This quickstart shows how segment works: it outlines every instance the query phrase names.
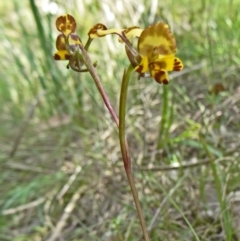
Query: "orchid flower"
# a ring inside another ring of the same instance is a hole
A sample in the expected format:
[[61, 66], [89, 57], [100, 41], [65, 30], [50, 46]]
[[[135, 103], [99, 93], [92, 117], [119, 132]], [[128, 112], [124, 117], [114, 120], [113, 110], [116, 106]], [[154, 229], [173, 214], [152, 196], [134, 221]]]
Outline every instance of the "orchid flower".
[[56, 47], [58, 51], [54, 54], [53, 58], [56, 60], [68, 60], [69, 62], [67, 66], [67, 68], [71, 67], [74, 70], [78, 72], [86, 72], [89, 70], [81, 68], [84, 64], [82, 58], [82, 57], [79, 52], [79, 49], [82, 44], [82, 42], [80, 38], [75, 32], [77, 24], [76, 23], [75, 18], [68, 14], [64, 14], [57, 18], [56, 23], [56, 28], [62, 33], [58, 35], [58, 36], [56, 40]]
[[108, 34], [116, 34], [120, 36], [119, 41], [124, 42], [131, 41], [133, 37], [138, 38], [137, 51], [134, 50], [132, 45], [128, 43], [126, 50], [129, 59], [132, 64], [135, 68], [134, 70], [140, 74], [140, 77], [144, 77], [148, 75], [148, 74], [155, 79], [158, 83], [162, 84], [169, 84], [168, 71], [179, 71], [183, 69], [183, 64], [179, 58], [175, 57], [176, 51], [176, 42], [174, 37], [170, 30], [168, 25], [162, 22], [158, 22], [155, 24], [151, 25], [145, 29], [141, 29], [135, 26], [125, 29], [95, 29], [96, 31], [90, 34], [91, 39], [92, 38], [102, 37]]

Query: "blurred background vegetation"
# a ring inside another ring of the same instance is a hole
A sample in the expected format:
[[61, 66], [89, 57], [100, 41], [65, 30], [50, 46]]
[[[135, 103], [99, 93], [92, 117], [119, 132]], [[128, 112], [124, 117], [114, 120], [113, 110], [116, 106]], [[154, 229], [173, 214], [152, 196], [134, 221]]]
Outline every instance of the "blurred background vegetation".
[[[142, 241], [140, 227], [122, 164], [117, 129], [106, 110], [94, 84], [88, 73], [80, 74], [66, 69], [66, 62], [54, 62], [52, 57], [55, 51], [55, 39], [58, 33], [55, 27], [55, 19], [64, 12], [74, 16], [78, 24], [77, 32], [86, 43], [88, 30], [99, 21], [110, 28], [136, 26], [145, 27], [157, 21], [164, 21], [170, 25], [178, 44], [178, 54], [185, 66], [183, 71], [171, 74], [169, 86], [159, 85], [150, 78], [137, 80], [137, 75], [133, 75], [129, 88], [127, 122], [127, 133], [130, 146], [136, 183], [150, 235], [152, 241], [167, 240], [220, 240], [234, 241], [240, 240], [240, 167], [239, 163], [240, 137], [240, 43], [240, 16], [239, 12], [240, 0], [163, 1], [131, 0], [71, 0], [67, 1], [33, 0], [9, 0], [0, 2], [0, 55], [1, 59], [0, 82], [0, 160], [1, 169], [0, 182], [0, 241], [7, 241], [71, 241], [101, 240], [112, 241]], [[98, 61], [97, 70], [114, 107], [117, 112], [122, 73], [128, 64], [123, 45], [119, 44], [116, 35], [94, 40], [89, 51], [93, 61]]]

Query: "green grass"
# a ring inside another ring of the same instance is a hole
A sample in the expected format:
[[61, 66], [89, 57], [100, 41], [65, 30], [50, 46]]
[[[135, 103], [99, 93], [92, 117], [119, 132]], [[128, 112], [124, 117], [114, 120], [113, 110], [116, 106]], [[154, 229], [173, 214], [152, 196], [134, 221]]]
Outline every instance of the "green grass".
[[[94, 24], [101, 22], [109, 27], [126, 27], [136, 25], [143, 28], [159, 20], [168, 22], [178, 42], [178, 54], [185, 66], [185, 72], [171, 74], [169, 86], [160, 86], [152, 79], [140, 79], [134, 74], [130, 82], [127, 107], [127, 125], [126, 132], [130, 147], [136, 184], [152, 241], [171, 240], [220, 240], [234, 241], [240, 238], [237, 198], [240, 180], [239, 151], [240, 124], [239, 114], [240, 32], [239, 0], [201, 1], [194, 3], [188, 0], [174, 1], [159, 1], [157, 8], [151, 7], [152, 1], [119, 1], [118, 8], [113, 1], [66, 1], [55, 14], [44, 12], [40, 1], [23, 1], [12, 0], [0, 2], [0, 39], [1, 47], [0, 54], [2, 67], [0, 73], [0, 163], [1, 167], [0, 184], [0, 241], [48, 240], [61, 218], [68, 203], [74, 203], [74, 208], [61, 231], [61, 240], [78, 241], [82, 240], [141, 241], [141, 231], [122, 164], [117, 129], [106, 110], [94, 84], [88, 73], [79, 74], [65, 68], [67, 63], [53, 61], [52, 56], [55, 50], [55, 39], [58, 33], [55, 27], [55, 20], [60, 13], [67, 12], [76, 18], [78, 25], [77, 31], [83, 41], [87, 41], [87, 33]], [[124, 70], [128, 65], [123, 45], [119, 44], [116, 36], [94, 40], [89, 51], [93, 61], [98, 61], [97, 69], [114, 108], [118, 112], [121, 81]], [[224, 91], [214, 96], [213, 89], [218, 82], [224, 86]], [[75, 178], [63, 194], [59, 196], [71, 177]], [[83, 169], [74, 175], [78, 165]], [[44, 200], [34, 206], [29, 206], [39, 200]], [[73, 202], [73, 198], [77, 193], [78, 198]], [[16, 144], [16, 152], [11, 152]]]

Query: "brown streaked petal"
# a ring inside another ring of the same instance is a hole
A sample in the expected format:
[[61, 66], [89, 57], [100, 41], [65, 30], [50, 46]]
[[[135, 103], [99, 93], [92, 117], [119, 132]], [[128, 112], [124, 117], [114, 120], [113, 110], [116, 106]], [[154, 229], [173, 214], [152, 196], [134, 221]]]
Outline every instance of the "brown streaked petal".
[[59, 31], [61, 32], [66, 36], [67, 36], [71, 33], [75, 32], [76, 28], [77, 24], [76, 26], [76, 22], [74, 18], [74, 17], [68, 14], [64, 14], [57, 18], [56, 22], [56, 26]]
[[161, 84], [168, 84], [169, 82], [168, 74], [166, 70], [162, 69], [160, 69], [160, 66], [152, 63], [150, 64], [149, 65], [149, 70], [151, 75], [155, 80], [157, 82]]
[[58, 51], [62, 50], [66, 50], [66, 47], [65, 38], [63, 34], [59, 34], [56, 40], [56, 46], [57, 50], [60, 50]]
[[179, 58], [175, 57], [174, 59], [174, 63], [173, 70], [176, 71], [181, 71], [183, 68], [183, 64], [181, 60]]
[[143, 30], [143, 31], [140, 36], [138, 43], [138, 50], [141, 56], [146, 56], [167, 55], [171, 55], [176, 53], [176, 41], [169, 28], [168, 25], [162, 22], [158, 22], [158, 23], [152, 25]]

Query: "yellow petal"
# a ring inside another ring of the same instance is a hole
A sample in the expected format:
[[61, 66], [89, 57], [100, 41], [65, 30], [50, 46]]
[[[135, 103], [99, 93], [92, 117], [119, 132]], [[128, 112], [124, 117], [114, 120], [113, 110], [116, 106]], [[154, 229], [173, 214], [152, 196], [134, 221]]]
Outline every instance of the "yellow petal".
[[75, 32], [76, 28], [77, 24], [76, 26], [76, 22], [74, 18], [74, 17], [68, 14], [64, 14], [57, 18], [56, 22], [56, 26], [59, 31], [61, 32], [66, 36], [67, 36], [71, 33]]
[[162, 22], [157, 22], [159, 23], [154, 24], [143, 30], [140, 36], [138, 43], [138, 50], [141, 56], [149, 56], [149, 60], [152, 56], [161, 55], [171, 55], [176, 53], [176, 42], [174, 37], [170, 31], [168, 25]]
[[66, 50], [60, 50], [62, 51], [58, 51], [54, 54], [53, 58], [56, 60], [69, 60], [71, 56], [69, 54]]
[[148, 71], [149, 70], [148, 63], [148, 59], [147, 57], [143, 57], [141, 60], [140, 64], [137, 66], [136, 67], [134, 70], [139, 73], [144, 73]]

